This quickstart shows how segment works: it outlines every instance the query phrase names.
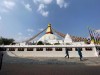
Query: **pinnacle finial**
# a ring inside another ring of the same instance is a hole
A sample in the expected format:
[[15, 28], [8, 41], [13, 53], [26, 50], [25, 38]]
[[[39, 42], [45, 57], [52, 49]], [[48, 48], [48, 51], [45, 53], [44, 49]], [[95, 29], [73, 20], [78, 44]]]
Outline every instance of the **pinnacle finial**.
[[49, 27], [52, 25], [49, 23], [48, 26]]
[[53, 34], [51, 27], [51, 24], [49, 22], [46, 32], [46, 34]]

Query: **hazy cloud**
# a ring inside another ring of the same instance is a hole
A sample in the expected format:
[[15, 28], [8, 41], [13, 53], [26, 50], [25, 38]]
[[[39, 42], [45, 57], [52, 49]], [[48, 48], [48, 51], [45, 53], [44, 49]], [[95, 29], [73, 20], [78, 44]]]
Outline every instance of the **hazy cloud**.
[[66, 0], [56, 0], [57, 4], [57, 6], [58, 4], [60, 8], [64, 7], [65, 9], [68, 5], [69, 4], [64, 1]]
[[56, 1], [56, 5], [59, 5], [60, 8], [64, 8], [62, 7], [66, 8], [68, 5], [67, 1], [66, 3], [65, 0], [33, 0], [34, 4], [36, 4], [38, 7], [37, 11], [43, 16], [46, 17], [48, 16], [50, 12], [49, 12], [48, 8], [49, 4], [53, 3], [53, 1]]
[[41, 28], [37, 30], [42, 31], [45, 29]]
[[17, 36], [16, 37], [15, 36], [16, 42], [21, 42], [26, 40], [30, 37], [22, 36]]
[[46, 6], [47, 5], [41, 4], [40, 4], [38, 8], [38, 11], [42, 16], [47, 17], [49, 13], [50, 12], [45, 10]]
[[53, 0], [33, 0], [33, 1], [37, 6], [38, 4], [38, 10], [37, 8], [38, 14], [39, 12], [42, 16], [47, 17], [49, 15], [49, 11], [47, 10], [47, 6], [51, 3], [52, 3]]
[[35, 30], [28, 28], [30, 29], [27, 29], [28, 32], [33, 32]]
[[27, 34], [30, 36], [31, 36], [31, 34]]
[[14, 9], [12, 8], [16, 5], [15, 4], [14, 2], [9, 0], [5, 0], [3, 3], [6, 8], [9, 9]]
[[2, 2], [1, 0], [0, 7], [0, 11], [3, 12], [7, 12], [13, 9], [15, 5], [15, 2], [12, 0], [3, 0]]
[[19, 32], [18, 35], [21, 36], [22, 34], [23, 33]]
[[99, 33], [100, 33], [100, 29], [98, 30], [95, 31]]
[[31, 5], [29, 4], [24, 4], [25, 8], [29, 11], [32, 11]]
[[2, 18], [0, 15], [0, 20], [1, 22]]
[[32, 1], [36, 4], [49, 4], [54, 0], [34, 0]]

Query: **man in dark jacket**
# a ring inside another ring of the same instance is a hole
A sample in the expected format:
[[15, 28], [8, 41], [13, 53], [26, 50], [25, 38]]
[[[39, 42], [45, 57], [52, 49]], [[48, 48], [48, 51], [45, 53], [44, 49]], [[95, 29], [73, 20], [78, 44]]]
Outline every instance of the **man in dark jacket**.
[[69, 53], [67, 48], [66, 50], [66, 56], [64, 57], [68, 57], [69, 60]]
[[1, 48], [0, 51], [0, 71], [2, 67], [2, 66], [3, 54], [3, 52]]
[[81, 48], [77, 48], [77, 49], [80, 59], [81, 62], [83, 57], [82, 55]]

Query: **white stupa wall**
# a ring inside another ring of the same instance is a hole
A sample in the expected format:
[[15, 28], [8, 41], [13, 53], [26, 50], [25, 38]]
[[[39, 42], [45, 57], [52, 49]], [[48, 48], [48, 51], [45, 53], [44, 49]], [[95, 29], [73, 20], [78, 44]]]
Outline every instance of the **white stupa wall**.
[[64, 41], [64, 43], [72, 43], [72, 40], [69, 34], [66, 34]]
[[[79, 57], [78, 53], [75, 49], [75, 47], [82, 47], [82, 53], [83, 57], [98, 57], [98, 53], [96, 49], [95, 45], [41, 45], [43, 46], [39, 45], [31, 46], [32, 45], [29, 46], [28, 45], [24, 46], [4, 46], [7, 47], [7, 51], [5, 51], [7, 55], [14, 57], [65, 57], [66, 53], [66, 47], [71, 47], [72, 49], [73, 50], [69, 51], [69, 56], [72, 57]], [[41, 47], [43, 48], [43, 51], [37, 51], [37, 47], [38, 48]], [[15, 51], [9, 51], [9, 49], [10, 47], [13, 48], [15, 48]], [[52, 51], [46, 51], [46, 48], [49, 48], [47, 47], [52, 48]], [[24, 51], [18, 51], [18, 48], [22, 48], [23, 47], [24, 49]], [[62, 48], [62, 50], [60, 51], [56, 51], [55, 48]], [[33, 48], [33, 51], [27, 51], [27, 48]], [[88, 51], [84, 49], [87, 48], [89, 48], [88, 47], [93, 49]]]

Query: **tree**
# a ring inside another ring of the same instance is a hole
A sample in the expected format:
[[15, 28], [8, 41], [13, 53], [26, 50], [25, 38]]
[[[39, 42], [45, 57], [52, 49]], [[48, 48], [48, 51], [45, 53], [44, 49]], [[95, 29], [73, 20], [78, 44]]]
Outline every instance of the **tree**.
[[52, 45], [49, 43], [44, 43], [47, 45]]
[[84, 42], [86, 44], [90, 44], [90, 39], [85, 39]]
[[5, 44], [3, 45], [8, 45], [14, 43], [14, 39], [10, 39], [1, 37], [0, 40], [0, 45]]
[[54, 45], [60, 45], [60, 43], [54, 43]]
[[36, 44], [39, 45], [43, 45], [45, 44], [41, 41], [40, 41]]

